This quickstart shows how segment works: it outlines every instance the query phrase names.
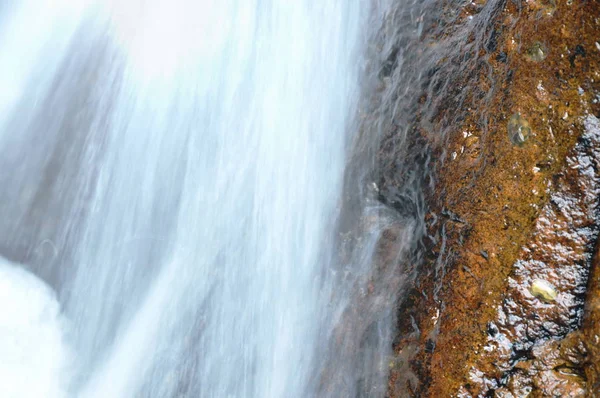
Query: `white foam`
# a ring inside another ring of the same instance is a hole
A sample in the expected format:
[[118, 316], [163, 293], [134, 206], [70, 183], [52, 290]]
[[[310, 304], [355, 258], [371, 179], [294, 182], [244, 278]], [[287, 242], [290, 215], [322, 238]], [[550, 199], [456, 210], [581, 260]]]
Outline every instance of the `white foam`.
[[42, 281], [26, 271], [0, 257], [0, 396], [4, 398], [57, 398], [66, 396], [66, 372], [69, 359], [69, 352], [62, 339], [63, 322], [61, 318], [59, 305], [52, 290]]

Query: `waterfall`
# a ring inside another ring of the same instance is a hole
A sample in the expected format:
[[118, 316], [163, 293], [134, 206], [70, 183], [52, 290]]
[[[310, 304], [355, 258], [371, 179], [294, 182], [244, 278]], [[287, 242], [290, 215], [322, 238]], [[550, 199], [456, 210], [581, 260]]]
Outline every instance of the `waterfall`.
[[[348, 396], [362, 389], [372, 396], [385, 394], [385, 356], [390, 347], [393, 298], [402, 279], [379, 274], [374, 285], [371, 270], [382, 234], [392, 235], [394, 258], [379, 259], [393, 264], [411, 242], [414, 225], [378, 203], [364, 175], [349, 178], [349, 164], [358, 169], [360, 156], [351, 155], [360, 141], [356, 116], [361, 90], [362, 58], [373, 15], [382, 12], [369, 1], [252, 0], [146, 1], [94, 0], [12, 1], [0, 8], [0, 77], [3, 89], [0, 100], [0, 253], [46, 281], [56, 291], [62, 313], [52, 325], [54, 338], [45, 342], [64, 352], [69, 379], [44, 397], [267, 397]], [[367, 333], [378, 339], [370, 355], [358, 348]], [[45, 305], [59, 306], [48, 293]], [[377, 146], [377, 136], [371, 137], [370, 151]], [[11, 396], [41, 396], [20, 391]]]

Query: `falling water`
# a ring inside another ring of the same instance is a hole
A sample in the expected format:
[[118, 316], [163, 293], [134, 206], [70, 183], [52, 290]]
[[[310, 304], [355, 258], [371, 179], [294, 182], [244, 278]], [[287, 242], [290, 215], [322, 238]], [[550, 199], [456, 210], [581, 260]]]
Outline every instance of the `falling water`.
[[[206, 0], [196, 1], [14, 0], [0, 6], [0, 196], [0, 253], [44, 279], [55, 291], [61, 310], [46, 286], [36, 279], [26, 287], [40, 293], [41, 307], [30, 311], [30, 329], [47, 328], [52, 336], [40, 352], [56, 359], [55, 366], [34, 368], [52, 382], [46, 397], [272, 397], [349, 396], [364, 391], [381, 397], [385, 384], [385, 360], [393, 319], [393, 294], [401, 283], [397, 275], [372, 285], [372, 262], [395, 263], [411, 240], [414, 224], [381, 206], [364, 174], [354, 172], [377, 144], [374, 136], [369, 151], [362, 146], [355, 118], [359, 101], [363, 48], [375, 9], [370, 1]], [[2, 264], [0, 283], [18, 284], [19, 278], [13, 265]], [[393, 258], [377, 255], [381, 234], [391, 235]], [[23, 380], [14, 397], [41, 396]], [[371, 351], [364, 349], [365, 335], [375, 336]], [[0, 325], [0, 331], [12, 330], [10, 319]], [[373, 288], [388, 290], [366, 298]], [[15, 356], [27, 359], [26, 350]]]

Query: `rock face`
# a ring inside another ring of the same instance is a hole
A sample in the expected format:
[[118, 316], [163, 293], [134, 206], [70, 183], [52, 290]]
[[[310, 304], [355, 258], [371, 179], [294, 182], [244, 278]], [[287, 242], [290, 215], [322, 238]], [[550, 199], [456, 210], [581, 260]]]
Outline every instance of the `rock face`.
[[[532, 0], [524, 2], [498, 1], [466, 3], [449, 19], [454, 26], [465, 27], [481, 24], [464, 43], [464, 58], [474, 57], [473, 67], [450, 83], [457, 88], [441, 90], [432, 82], [443, 80], [463, 58], [437, 57], [439, 66], [431, 70], [409, 130], [390, 129], [381, 149], [382, 176], [379, 186], [387, 203], [407, 178], [397, 176], [388, 159], [398, 155], [385, 143], [399, 137], [422, 151], [435, 167], [427, 178], [427, 231], [424, 236], [419, 275], [409, 296], [398, 307], [399, 328], [389, 382], [389, 396], [450, 397], [543, 397], [562, 396], [579, 397], [600, 395], [600, 276], [597, 243], [599, 225], [598, 204], [600, 185], [600, 3], [593, 1]], [[424, 42], [430, 51], [448, 38], [433, 25], [424, 28]]]
[[[572, 337], [568, 342], [556, 340], [563, 339], [581, 323], [586, 287], [594, 243], [597, 238], [597, 224], [598, 196], [600, 192], [600, 177], [596, 171], [600, 169], [600, 131], [597, 117], [589, 115], [583, 121], [585, 130], [566, 162], [566, 168], [547, 189], [550, 198], [539, 214], [531, 237], [521, 250], [517, 260], [513, 265], [496, 319], [488, 325], [489, 344], [484, 346], [484, 357], [492, 359], [495, 367], [487, 380], [478, 380], [484, 391], [501, 384], [506, 386], [517, 385], [524, 391], [540, 391], [542, 395], [583, 396], [585, 383], [582, 366], [586, 348]], [[513, 392], [505, 386], [497, 391]]]
[[600, 247], [597, 242], [594, 262], [593, 262], [589, 280], [586, 305], [586, 312], [582, 332], [583, 336], [582, 340], [586, 343], [587, 355], [584, 366], [585, 375], [587, 380], [588, 395], [592, 397], [596, 397], [600, 396]]

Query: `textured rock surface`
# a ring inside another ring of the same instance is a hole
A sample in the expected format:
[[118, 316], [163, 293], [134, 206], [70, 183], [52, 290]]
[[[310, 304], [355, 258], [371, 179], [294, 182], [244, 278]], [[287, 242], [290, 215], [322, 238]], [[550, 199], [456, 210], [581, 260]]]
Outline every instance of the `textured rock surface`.
[[600, 396], [600, 245], [597, 241], [594, 261], [593, 261], [589, 279], [585, 312], [584, 323], [582, 328], [583, 340], [587, 349], [587, 355], [584, 365], [584, 369], [588, 387], [588, 395], [595, 398]]
[[[597, 128], [600, 111], [600, 3], [593, 1], [541, 1], [469, 3], [463, 8], [459, 19], [476, 21], [482, 13], [496, 13], [487, 41], [478, 50], [479, 62], [475, 71], [465, 77], [464, 87], [477, 86], [466, 93], [459, 107], [439, 105], [425, 123], [422, 117], [417, 130], [438, 166], [427, 201], [429, 206], [425, 256], [420, 276], [408, 298], [399, 305], [399, 332], [395, 346], [396, 357], [391, 363], [389, 396], [469, 397], [486, 396], [511, 397], [593, 396], [598, 390], [598, 306], [598, 267], [591, 267], [598, 230], [600, 138]], [[555, 300], [542, 300], [532, 294], [531, 287], [535, 280], [542, 280], [557, 290]], [[513, 114], [526, 121], [528, 138], [517, 142], [509, 127]], [[444, 101], [429, 89], [422, 102], [423, 107]], [[445, 129], [451, 120], [450, 128], [440, 144], [429, 131]], [[381, 183], [382, 191], [390, 190], [391, 177]], [[584, 323], [584, 303], [588, 312]]]

